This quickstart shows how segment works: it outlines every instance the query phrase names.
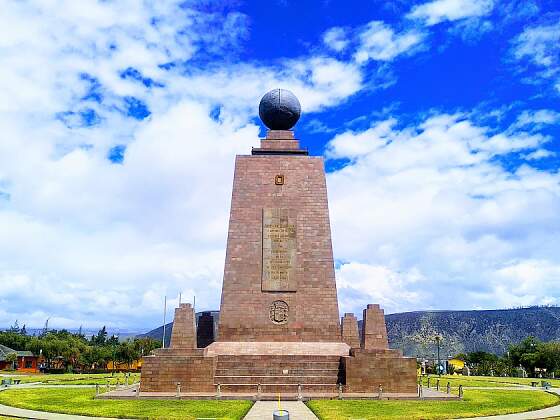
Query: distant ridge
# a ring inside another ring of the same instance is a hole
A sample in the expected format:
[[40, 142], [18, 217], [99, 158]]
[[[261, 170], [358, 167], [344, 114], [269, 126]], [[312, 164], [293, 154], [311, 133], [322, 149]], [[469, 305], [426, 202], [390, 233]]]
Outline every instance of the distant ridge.
[[[508, 346], [518, 342], [531, 335], [543, 341], [560, 340], [560, 307], [528, 307], [512, 309], [454, 311], [447, 310], [406, 312], [386, 315], [388, 335], [391, 347], [403, 350], [404, 354], [408, 356], [435, 357], [437, 351], [434, 337], [438, 334], [443, 337], [440, 348], [440, 355], [443, 359], [461, 352], [484, 351], [500, 354], [507, 352]], [[141, 335], [161, 340], [163, 332], [163, 326]], [[166, 325], [166, 344], [170, 341], [172, 322]], [[218, 311], [212, 311], [216, 316]]]
[[458, 353], [477, 351], [484, 351], [500, 354], [507, 352], [509, 345], [516, 343], [531, 335], [543, 341], [560, 340], [560, 307], [528, 307], [524, 308], [493, 310], [447, 311], [420, 311], [391, 314], [386, 316], [389, 340], [393, 347], [401, 349], [406, 355], [431, 357], [437, 351], [434, 336], [439, 333], [442, 337], [440, 353], [443, 357], [452, 356]]

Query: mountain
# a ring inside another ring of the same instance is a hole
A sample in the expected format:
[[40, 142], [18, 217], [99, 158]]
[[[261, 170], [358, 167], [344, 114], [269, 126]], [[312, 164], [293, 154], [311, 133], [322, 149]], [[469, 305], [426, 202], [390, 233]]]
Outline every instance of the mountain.
[[[139, 338], [149, 337], [161, 341], [163, 336], [164, 328], [162, 325], [146, 333], [135, 336]], [[165, 339], [166, 347], [170, 344], [171, 334], [173, 322], [165, 324]]]
[[391, 347], [402, 349], [405, 355], [431, 357], [438, 352], [434, 337], [438, 334], [442, 337], [440, 348], [441, 358], [458, 354], [475, 351], [485, 351], [497, 354], [503, 354], [507, 351], [510, 344], [517, 343], [528, 336], [533, 336], [543, 341], [560, 340], [560, 307], [529, 307], [527, 308], [496, 310], [447, 311], [424, 311], [390, 314], [386, 316], [388, 335]]
[[[485, 351], [497, 354], [505, 354], [510, 344], [514, 344], [531, 335], [543, 341], [560, 340], [560, 307], [530, 307], [516, 309], [456, 311], [422, 311], [390, 314], [386, 315], [388, 336], [391, 348], [401, 349], [406, 356], [434, 357], [438, 354], [434, 337], [439, 334], [442, 338], [440, 344], [440, 358], [473, 351]], [[141, 335], [161, 340], [163, 333], [163, 326]], [[166, 325], [166, 344], [170, 341], [172, 322]], [[219, 311], [212, 311], [216, 325], [219, 315]], [[201, 313], [197, 313], [197, 320]]]

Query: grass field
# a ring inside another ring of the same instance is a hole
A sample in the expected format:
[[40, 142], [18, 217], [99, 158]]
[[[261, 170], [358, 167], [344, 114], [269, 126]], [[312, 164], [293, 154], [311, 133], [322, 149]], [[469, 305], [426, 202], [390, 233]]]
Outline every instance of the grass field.
[[160, 420], [166, 419], [173, 420], [178, 419], [193, 420], [199, 418], [214, 418], [224, 420], [237, 420], [243, 418], [252, 405], [250, 401], [214, 401], [202, 400], [198, 401], [176, 400], [97, 400], [93, 399], [95, 391], [91, 389], [61, 388], [37, 388], [33, 389], [11, 389], [0, 393], [0, 404], [10, 405], [16, 407], [42, 411], [95, 416], [136, 418]]
[[[540, 386], [541, 379], [529, 378], [502, 377], [480, 376], [442, 375], [440, 381], [440, 386], [445, 387], [449, 381], [452, 387], [457, 387], [462, 384], [465, 387], [509, 387], [519, 385], [531, 386], [531, 382], [538, 381]], [[560, 380], [556, 379], [543, 379], [549, 382], [555, 387], [560, 387]], [[435, 388], [436, 381], [438, 377], [437, 375], [431, 375], [431, 386]], [[423, 386], [427, 386], [427, 378], [425, 375], [422, 379]]]
[[[106, 385], [108, 381], [112, 386], [118, 382], [123, 385], [125, 379], [125, 373], [116, 373], [112, 376], [110, 373], [96, 374], [15, 374], [6, 372], [2, 372], [2, 378], [11, 377], [19, 380], [23, 383], [39, 382], [52, 385], [97, 385], [95, 384]], [[140, 373], [130, 373], [129, 383], [138, 382], [140, 378]]]
[[333, 400], [318, 400], [307, 402], [310, 409], [322, 420], [346, 420], [350, 419], [379, 420], [389, 420], [404, 419], [408, 420], [433, 419], [443, 419], [504, 414], [533, 410], [555, 405], [560, 402], [559, 398], [555, 395], [540, 391], [514, 391], [492, 390], [471, 390], [465, 393], [463, 401], [377, 401], [349, 400], [345, 401]]
[[[95, 390], [87, 388], [35, 388], [33, 389], [10, 389], [0, 393], [0, 404], [35, 410], [95, 416], [138, 418], [160, 420], [211, 418], [226, 420], [242, 419], [253, 403], [247, 401], [137, 400], [93, 400]], [[308, 405], [321, 420], [344, 420], [355, 419], [398, 420], [442, 419], [489, 415], [505, 414], [539, 409], [560, 403], [558, 396], [541, 391], [468, 390], [462, 401], [374, 401], [356, 400], [352, 401], [324, 400], [309, 401]]]

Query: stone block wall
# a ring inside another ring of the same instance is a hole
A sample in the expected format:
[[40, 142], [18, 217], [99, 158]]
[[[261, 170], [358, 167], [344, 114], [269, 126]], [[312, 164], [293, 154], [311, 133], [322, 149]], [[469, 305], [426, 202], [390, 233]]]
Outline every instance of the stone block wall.
[[196, 340], [196, 325], [194, 309], [190, 303], [181, 303], [179, 308], [175, 308], [175, 316], [172, 331], [170, 348], [192, 349], [197, 347]]
[[366, 309], [363, 312], [362, 337], [361, 348], [365, 350], [380, 349], [388, 349], [389, 347], [384, 312], [378, 304], [368, 304]]
[[381, 384], [383, 392], [415, 394], [417, 391], [416, 358], [403, 358], [401, 352], [394, 350], [383, 350], [382, 349], [369, 351], [361, 350], [352, 351], [352, 356], [342, 358], [342, 362], [346, 383], [344, 388], [345, 392], [368, 393], [377, 393]]
[[181, 383], [181, 392], [214, 392], [216, 389], [214, 385], [214, 377], [216, 369], [216, 358], [205, 356], [201, 354], [181, 354], [177, 351], [165, 352], [167, 351], [161, 351], [156, 355], [144, 357], [141, 375], [141, 381], [140, 392], [176, 392], [177, 388], [177, 383]]
[[342, 336], [342, 341], [349, 345], [352, 348], [360, 348], [360, 339], [358, 326], [358, 322], [356, 316], [352, 313], [345, 313], [341, 320]]
[[[319, 157], [292, 155], [255, 155], [236, 157], [235, 170], [218, 334], [217, 341], [278, 341], [341, 342], [341, 337], [330, 230], [330, 226], [323, 159]], [[290, 291], [275, 291], [263, 290], [263, 209], [288, 209], [296, 231], [296, 252]], [[278, 302], [287, 309], [287, 319], [285, 323], [272, 322], [271, 313]], [[275, 180], [277, 175], [283, 175], [283, 185], [276, 185]], [[268, 142], [284, 140], [262, 140]]]

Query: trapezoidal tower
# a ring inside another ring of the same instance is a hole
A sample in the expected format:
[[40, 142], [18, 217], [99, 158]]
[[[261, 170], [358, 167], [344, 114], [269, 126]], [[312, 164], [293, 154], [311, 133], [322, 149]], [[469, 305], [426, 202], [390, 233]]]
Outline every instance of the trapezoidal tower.
[[346, 313], [341, 323], [338, 307], [324, 165], [322, 157], [309, 156], [307, 150], [301, 148], [291, 129], [300, 117], [300, 104], [290, 91], [276, 89], [263, 96], [258, 113], [269, 130], [258, 148], [253, 148], [250, 155], [236, 156], [226, 255], [217, 339], [205, 348], [196, 348], [195, 310], [188, 304], [182, 304], [176, 311], [170, 348], [156, 350], [143, 361], [140, 393], [177, 392], [196, 393], [201, 397], [230, 395], [237, 397], [260, 398], [265, 395], [275, 399], [278, 393], [317, 395], [329, 398], [342, 392], [369, 393], [382, 387], [386, 392], [416, 394], [416, 359], [402, 357], [401, 351], [389, 349], [383, 311], [376, 305], [369, 305], [364, 312], [361, 341], [356, 316]]
[[322, 157], [308, 156], [306, 150], [301, 149], [291, 130], [269, 131], [266, 139], [261, 140], [261, 147], [252, 149], [252, 156], [236, 156], [231, 209], [217, 342], [340, 342], [340, 326], [331, 239], [325, 174]]

